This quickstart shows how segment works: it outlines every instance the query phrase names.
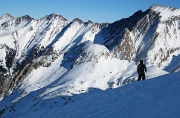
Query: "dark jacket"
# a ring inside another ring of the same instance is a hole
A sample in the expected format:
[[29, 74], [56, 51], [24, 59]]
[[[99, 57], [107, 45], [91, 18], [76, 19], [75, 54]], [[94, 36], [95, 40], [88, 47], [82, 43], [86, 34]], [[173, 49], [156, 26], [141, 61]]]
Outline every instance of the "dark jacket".
[[146, 65], [142, 63], [141, 63], [137, 66], [137, 70], [138, 74], [144, 74], [144, 72], [147, 72]]

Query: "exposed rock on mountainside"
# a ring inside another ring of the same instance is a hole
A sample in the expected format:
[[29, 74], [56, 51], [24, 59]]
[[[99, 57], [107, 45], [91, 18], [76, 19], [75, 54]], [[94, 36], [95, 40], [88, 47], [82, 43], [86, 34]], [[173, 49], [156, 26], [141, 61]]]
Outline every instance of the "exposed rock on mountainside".
[[134, 58], [136, 57], [133, 56], [135, 52], [134, 51], [134, 47], [133, 42], [130, 35], [130, 32], [126, 27], [125, 32], [123, 38], [121, 40], [120, 44], [116, 46], [115, 50], [114, 48], [114, 53], [116, 56], [117, 57], [121, 59], [121, 60], [125, 60], [134, 61]]

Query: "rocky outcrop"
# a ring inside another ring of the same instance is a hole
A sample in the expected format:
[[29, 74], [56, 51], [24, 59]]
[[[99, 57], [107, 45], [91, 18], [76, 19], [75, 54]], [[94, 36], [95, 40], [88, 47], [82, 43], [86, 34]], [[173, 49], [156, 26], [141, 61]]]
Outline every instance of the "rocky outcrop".
[[118, 46], [117, 45], [113, 52], [115, 56], [122, 60], [125, 60], [134, 61], [135, 57], [134, 56], [135, 51], [134, 50], [134, 46], [133, 41], [130, 35], [130, 32], [126, 27], [125, 32], [125, 33], [121, 41]]

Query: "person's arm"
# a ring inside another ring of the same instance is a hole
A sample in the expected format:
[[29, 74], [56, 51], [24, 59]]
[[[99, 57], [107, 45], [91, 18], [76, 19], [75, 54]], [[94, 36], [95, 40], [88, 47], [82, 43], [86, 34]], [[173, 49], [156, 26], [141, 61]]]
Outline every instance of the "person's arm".
[[147, 69], [145, 63], [144, 66], [145, 72], [147, 72]]
[[137, 73], [139, 73], [139, 64], [137, 67]]

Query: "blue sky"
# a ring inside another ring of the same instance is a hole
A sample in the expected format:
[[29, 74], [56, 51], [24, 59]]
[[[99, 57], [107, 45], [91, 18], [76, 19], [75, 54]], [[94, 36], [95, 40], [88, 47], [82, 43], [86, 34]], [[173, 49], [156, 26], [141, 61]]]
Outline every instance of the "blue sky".
[[21, 16], [28, 15], [36, 19], [39, 19], [43, 17], [52, 13], [58, 14], [64, 16], [66, 19], [71, 20], [78, 18], [82, 19], [85, 22], [89, 20], [91, 20], [94, 22], [102, 23], [109, 22], [111, 23], [120, 19], [128, 17], [138, 10], [146, 11], [151, 5], [156, 4], [160, 5], [173, 7], [180, 8], [180, 0], [0, 0], [0, 17], [7, 13], [8, 13], [15, 17], [19, 17]]

